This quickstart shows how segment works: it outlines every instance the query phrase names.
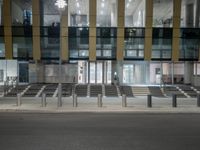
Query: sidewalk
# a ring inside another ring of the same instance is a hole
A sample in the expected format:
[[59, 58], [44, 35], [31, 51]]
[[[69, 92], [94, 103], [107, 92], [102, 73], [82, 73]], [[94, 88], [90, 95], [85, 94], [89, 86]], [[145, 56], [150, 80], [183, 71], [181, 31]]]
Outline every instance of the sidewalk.
[[42, 107], [41, 100], [41, 98], [22, 98], [22, 104], [19, 106], [17, 106], [17, 99], [15, 98], [1, 98], [0, 101], [0, 112], [27, 112], [50, 113], [54, 113], [77, 112], [122, 112], [127, 113], [125, 112], [146, 113], [200, 113], [200, 107], [197, 107], [197, 99], [195, 98], [177, 98], [177, 106], [176, 108], [172, 107], [172, 98], [160, 98], [152, 97], [152, 108], [148, 108], [147, 105], [147, 98], [143, 97], [127, 98], [127, 107], [122, 107], [122, 97], [114, 98], [103, 97], [103, 105], [102, 107], [98, 107], [97, 102], [97, 98], [78, 97], [78, 105], [77, 107], [73, 107], [73, 99], [74, 98], [70, 97], [68, 98], [63, 98], [62, 101], [62, 107], [57, 107], [57, 98], [47, 98], [47, 103], [46, 107]]

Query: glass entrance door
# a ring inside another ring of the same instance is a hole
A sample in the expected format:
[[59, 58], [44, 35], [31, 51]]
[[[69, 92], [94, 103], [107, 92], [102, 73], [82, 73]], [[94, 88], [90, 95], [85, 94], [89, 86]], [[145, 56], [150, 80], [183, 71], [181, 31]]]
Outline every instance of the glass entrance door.
[[78, 83], [101, 83], [110, 84], [111, 82], [111, 72], [112, 70], [111, 61], [101, 61], [95, 62], [79, 61], [78, 64]]
[[90, 72], [90, 81], [89, 79], [90, 83], [103, 83], [103, 63], [101, 62], [90, 62], [90, 70], [89, 68]]
[[133, 68], [133, 64], [125, 64], [123, 67], [123, 83], [126, 84], [133, 84], [134, 83], [133, 78], [133, 72], [134, 72]]
[[90, 82], [88, 83], [96, 83], [96, 63], [94, 62], [90, 62], [90, 69], [89, 67], [90, 73], [90, 81], [89, 79]]
[[147, 84], [148, 82], [149, 73], [148, 70], [149, 70], [148, 63], [144, 62], [130, 62], [132, 63], [127, 62], [127, 63], [123, 65], [123, 83], [126, 84], [136, 84], [140, 85]]
[[29, 81], [29, 66], [28, 62], [19, 62], [18, 66], [19, 64], [19, 76], [18, 74], [19, 78], [19, 83], [28, 83]]

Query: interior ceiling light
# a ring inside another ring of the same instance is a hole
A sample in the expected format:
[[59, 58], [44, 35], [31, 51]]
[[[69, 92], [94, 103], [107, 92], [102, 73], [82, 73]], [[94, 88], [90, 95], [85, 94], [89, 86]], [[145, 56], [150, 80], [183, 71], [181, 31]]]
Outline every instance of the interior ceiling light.
[[57, 7], [62, 9], [66, 7], [67, 5], [67, 4], [65, 0], [56, 0], [55, 4]]
[[132, 0], [129, 0], [130, 3]]
[[78, 14], [81, 14], [81, 11], [79, 9]]
[[106, 5], [103, 3], [101, 3], [101, 7], [104, 7]]
[[77, 2], [77, 6], [79, 9], [80, 6], [79, 2]]
[[106, 0], [101, 0], [104, 2]]
[[128, 8], [129, 7], [129, 3], [127, 3], [126, 7]]
[[100, 13], [102, 16], [103, 12], [102, 9]]

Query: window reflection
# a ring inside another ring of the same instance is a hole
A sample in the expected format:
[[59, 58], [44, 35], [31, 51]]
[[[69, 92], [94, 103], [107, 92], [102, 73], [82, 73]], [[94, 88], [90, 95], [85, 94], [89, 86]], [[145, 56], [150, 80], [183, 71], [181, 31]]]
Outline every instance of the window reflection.
[[69, 3], [68, 10], [68, 25], [71, 26], [89, 26], [89, 0], [69, 0], [68, 3]]
[[11, 4], [12, 14], [12, 24], [15, 26], [27, 26], [32, 25], [32, 0], [12, 0], [11, 2], [12, 6]]
[[95, 26], [100, 27], [117, 27], [117, 0], [97, 0], [97, 25]]
[[145, 25], [145, 0], [125, 0], [125, 27], [144, 27]]
[[153, 0], [153, 27], [172, 27], [173, 10], [173, 0]]
[[200, 26], [200, 1], [198, 0], [182, 0], [181, 9], [181, 27], [187, 27], [192, 28], [194, 27], [199, 28]]

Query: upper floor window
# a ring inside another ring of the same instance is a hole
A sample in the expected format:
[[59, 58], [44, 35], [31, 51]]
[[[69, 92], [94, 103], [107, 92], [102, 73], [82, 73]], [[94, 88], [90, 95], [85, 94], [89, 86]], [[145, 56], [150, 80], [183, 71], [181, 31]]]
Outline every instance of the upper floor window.
[[3, 25], [3, 20], [2, 16], [3, 12], [3, 0], [0, 0], [0, 25]]
[[144, 27], [145, 25], [145, 0], [125, 0], [125, 27]]
[[68, 6], [68, 25], [71, 26], [79, 26], [77, 27], [89, 26], [89, 0], [68, 0], [69, 5]]
[[97, 25], [95, 26], [100, 27], [117, 27], [117, 16], [118, 12], [117, 11], [117, 0], [97, 0], [97, 23], [96, 21]]
[[41, 26], [54, 26], [52, 27], [60, 26], [60, 13], [59, 8], [55, 5], [56, 1], [57, 0], [40, 0], [40, 16]]
[[153, 27], [172, 27], [173, 23], [173, 0], [153, 0]]
[[11, 2], [12, 6], [11, 4], [12, 16], [12, 25], [15, 26], [23, 26], [32, 25], [32, 0], [12, 0]]
[[181, 9], [181, 27], [193, 28], [194, 27], [199, 28], [200, 26], [200, 1], [198, 0], [182, 0]]

